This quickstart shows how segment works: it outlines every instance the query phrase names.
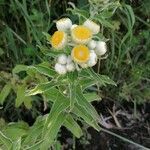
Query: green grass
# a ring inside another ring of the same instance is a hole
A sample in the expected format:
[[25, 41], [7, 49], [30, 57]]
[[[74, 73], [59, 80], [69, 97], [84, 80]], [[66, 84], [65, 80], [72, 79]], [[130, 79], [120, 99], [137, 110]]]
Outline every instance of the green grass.
[[[72, 3], [68, 4], [68, 2], [64, 0], [45, 0], [41, 1], [37, 0], [0, 0], [0, 27], [0, 93], [1, 101], [5, 100], [5, 104], [3, 109], [0, 113], [1, 117], [5, 118], [9, 122], [25, 119], [21, 115], [22, 110], [31, 107], [31, 103], [25, 103], [25, 106], [20, 104], [20, 98], [24, 102], [23, 95], [25, 91], [24, 86], [33, 86], [37, 83], [42, 83], [47, 81], [47, 78], [45, 78], [41, 75], [34, 73], [35, 69], [38, 73], [42, 72], [50, 78], [54, 75], [52, 70], [47, 70], [47, 68], [43, 68], [42, 64], [33, 68], [28, 72], [29, 76], [24, 72], [20, 72], [20, 70], [26, 71], [26, 66], [20, 66], [17, 68], [13, 69], [17, 64], [30, 65], [34, 65], [38, 64], [44, 60], [51, 61], [51, 60], [47, 54], [49, 49], [43, 49], [48, 45], [46, 42], [44, 33], [52, 33], [56, 30], [54, 21], [64, 16], [68, 16], [75, 22], [79, 19], [79, 23], [82, 23], [84, 19], [89, 17], [101, 24], [101, 32], [96, 39], [101, 39], [108, 42], [108, 57], [102, 61], [94, 68], [96, 72], [107, 75], [117, 83], [117, 87], [109, 86], [104, 88], [99, 85], [97, 89], [93, 88], [95, 91], [100, 90], [99, 92], [104, 100], [118, 101], [121, 104], [126, 101], [134, 104], [134, 115], [136, 119], [137, 104], [144, 104], [150, 101], [150, 53], [149, 49], [150, 45], [150, 8], [150, 4], [149, 0], [140, 1], [136, 3], [124, 0], [120, 2], [113, 0], [106, 4], [98, 3], [94, 0], [83, 0], [84, 1], [77, 0], [77, 2], [72, 0]], [[34, 119], [43, 113], [37, 108], [42, 107], [43, 99], [45, 102], [45, 96], [36, 96], [32, 98], [33, 104], [32, 109], [28, 111]], [[9, 146], [12, 141], [0, 132], [0, 138]], [[38, 141], [33, 147], [37, 148], [42, 141]], [[84, 112], [79, 112], [80, 109], [74, 110], [83, 116], [84, 116]], [[82, 80], [81, 82], [85, 87], [87, 81]], [[37, 124], [34, 128], [37, 132], [39, 127]], [[70, 104], [72, 109], [74, 105], [74, 100]], [[52, 102], [49, 102], [47, 108], [51, 107]], [[136, 145], [136, 143], [134, 143], [122, 138], [124, 140]], [[39, 95], [39, 89], [34, 89]], [[91, 123], [97, 129], [97, 124]], [[95, 78], [100, 79], [99, 77], [92, 74]], [[47, 138], [51, 132], [54, 134], [51, 130], [47, 135]], [[56, 54], [51, 53], [52, 58]], [[80, 134], [80, 128], [76, 134]], [[86, 120], [90, 125], [90, 120]], [[19, 146], [19, 141], [15, 144]], [[18, 100], [17, 104], [13, 101]], [[74, 5], [78, 7], [73, 9]], [[63, 78], [57, 78], [61, 81]], [[40, 117], [39, 121], [43, 121]], [[6, 114], [11, 115], [6, 117]], [[52, 91], [57, 93], [59, 91]], [[12, 87], [10, 89], [10, 83]], [[30, 137], [29, 139], [26, 141], [30, 141]], [[15, 106], [20, 108], [15, 108]]]

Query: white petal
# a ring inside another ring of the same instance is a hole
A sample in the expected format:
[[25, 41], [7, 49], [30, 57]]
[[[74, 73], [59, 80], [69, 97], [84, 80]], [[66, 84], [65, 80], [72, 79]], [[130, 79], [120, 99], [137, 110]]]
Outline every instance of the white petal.
[[69, 55], [67, 59], [67, 64], [71, 63], [72, 61], [72, 57]]
[[106, 43], [102, 41], [98, 41], [95, 49], [95, 53], [99, 56], [101, 56], [105, 54], [107, 50], [107, 48]]
[[66, 74], [67, 71], [66, 66], [58, 63], [56, 63], [55, 66], [55, 71], [59, 74]]
[[72, 21], [68, 18], [63, 18], [61, 19], [56, 22], [56, 26], [58, 30], [62, 31], [66, 31], [71, 28], [72, 25]]
[[95, 34], [99, 33], [100, 29], [100, 26], [94, 22], [88, 19], [84, 22], [84, 24], [83, 25], [87, 27], [91, 30], [93, 34]]
[[58, 63], [63, 65], [67, 63], [67, 56], [64, 54], [62, 54], [58, 56], [58, 61], [57, 59]]

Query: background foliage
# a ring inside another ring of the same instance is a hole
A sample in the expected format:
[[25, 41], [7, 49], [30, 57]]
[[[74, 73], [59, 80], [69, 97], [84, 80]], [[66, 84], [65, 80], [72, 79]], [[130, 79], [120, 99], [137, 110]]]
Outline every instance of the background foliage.
[[[150, 97], [150, 66], [150, 52], [148, 49], [150, 46], [150, 41], [148, 40], [150, 37], [150, 8], [150, 4], [149, 0], [140, 1], [120, 1], [114, 0], [103, 3], [103, 1], [94, 0], [70, 1], [70, 2], [63, 0], [62, 1], [56, 0], [45, 0], [41, 1], [37, 0], [7, 0], [0, 0], [0, 64], [0, 101], [1, 105], [0, 110], [0, 130], [0, 139], [5, 143], [3, 146], [20, 149], [21, 145], [27, 146], [28, 142], [31, 147], [26, 147], [26, 149], [37, 149], [43, 141], [38, 136], [42, 134], [38, 132], [43, 128], [43, 121], [47, 118], [50, 108], [52, 113], [62, 101], [57, 103], [51, 107], [53, 100], [58, 95], [64, 99], [63, 95], [54, 88], [50, 90], [53, 95], [48, 95], [49, 91], [42, 95], [36, 95], [40, 93], [38, 89], [35, 89], [25, 97], [26, 89], [33, 88], [37, 83], [41, 85], [41, 83], [46, 82], [56, 74], [52, 70], [48, 69], [52, 61], [52, 60], [48, 55], [53, 56], [54, 54], [48, 52], [46, 48], [48, 45], [44, 33], [53, 33], [56, 29], [55, 24], [55, 20], [65, 16], [69, 17], [75, 22], [77, 22], [79, 17], [79, 23], [82, 23], [84, 19], [90, 17], [101, 24], [101, 31], [100, 38], [108, 42], [108, 54], [107, 59], [102, 60], [94, 69], [97, 73], [107, 75], [116, 82], [117, 87], [112, 86], [102, 87], [107, 83], [115, 84], [111, 81], [105, 80], [105, 76], [95, 77], [103, 80], [98, 89], [96, 86], [88, 89], [94, 94], [88, 95], [84, 93], [85, 98], [89, 101], [102, 98], [105, 101], [112, 101], [116, 103], [122, 104], [128, 101], [130, 105], [133, 103], [134, 107], [132, 112], [137, 116], [137, 105], [144, 105], [149, 103]], [[78, 137], [79, 137], [83, 134], [78, 124], [75, 122], [77, 118], [72, 125], [64, 121], [64, 125], [68, 128]], [[55, 133], [50, 133], [45, 134], [45, 138], [49, 138], [49, 135], [54, 135], [55, 139]], [[58, 121], [62, 122], [63, 114], [59, 114]], [[92, 125], [90, 120], [85, 120], [97, 130], [97, 125]], [[82, 79], [80, 85], [83, 84], [86, 88], [86, 80]], [[56, 141], [53, 148], [59, 147], [60, 143]], [[72, 120], [71, 116], [67, 116], [68, 120]], [[45, 102], [51, 96], [51, 101]], [[37, 88], [41, 88], [43, 92], [43, 85]], [[99, 97], [96, 96], [97, 89], [98, 91]], [[71, 80], [76, 77], [70, 76]], [[84, 76], [88, 76], [84, 71]], [[91, 76], [96, 76], [90, 72]], [[19, 121], [18, 123], [8, 123], [11, 122], [16, 122]], [[31, 67], [27, 67], [27, 65], [32, 65]], [[80, 91], [77, 92], [80, 96]], [[72, 130], [77, 127], [77, 130]], [[35, 95], [30, 97], [29, 95]], [[36, 139], [34, 141], [30, 139]], [[80, 75], [83, 76], [82, 72]], [[54, 82], [49, 84], [54, 84]]]

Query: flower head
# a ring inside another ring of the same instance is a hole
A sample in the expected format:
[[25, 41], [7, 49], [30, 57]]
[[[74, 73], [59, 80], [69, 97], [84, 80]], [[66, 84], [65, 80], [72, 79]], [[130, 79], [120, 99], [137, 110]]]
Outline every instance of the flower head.
[[90, 29], [84, 26], [79, 25], [75, 27], [74, 27], [71, 31], [72, 38], [74, 42], [81, 44], [85, 44], [88, 43], [88, 42], [91, 38], [92, 37], [92, 33]]
[[56, 22], [56, 26], [59, 31], [66, 31], [71, 28], [72, 24], [72, 21], [68, 18], [63, 18], [61, 19]]
[[56, 49], [61, 49], [65, 47], [67, 43], [67, 36], [65, 32], [61, 31], [57, 31], [52, 35], [51, 39], [51, 43], [52, 47], [54, 47]]
[[93, 34], [95, 34], [99, 33], [100, 29], [100, 26], [94, 22], [88, 19], [88, 20], [85, 21], [83, 25], [91, 30]]
[[90, 55], [90, 51], [89, 51], [88, 47], [87, 47], [84, 45], [78, 45], [74, 47], [72, 51], [71, 55], [74, 61], [78, 63], [83, 63], [88, 61]]

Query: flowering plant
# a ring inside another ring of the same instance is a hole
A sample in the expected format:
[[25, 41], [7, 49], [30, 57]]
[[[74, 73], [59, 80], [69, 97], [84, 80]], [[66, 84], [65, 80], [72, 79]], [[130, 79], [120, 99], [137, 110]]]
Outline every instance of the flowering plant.
[[[106, 53], [106, 43], [103, 41], [97, 41], [93, 38], [100, 30], [100, 26], [90, 20], [86, 20], [83, 25], [74, 25], [69, 18], [64, 18], [56, 22], [57, 30], [52, 36], [44, 33], [46, 35], [48, 42], [48, 46], [38, 46], [41, 50], [51, 61], [44, 62], [41, 64], [27, 67], [27, 72], [29, 76], [36, 79], [36, 74], [40, 74], [40, 81], [39, 78], [36, 82], [37, 85], [33, 88], [27, 91], [26, 96], [33, 96], [39, 94], [42, 96], [45, 102], [45, 110], [48, 106], [49, 102], [53, 103], [49, 114], [47, 114], [43, 117], [37, 121], [41, 123], [41, 128], [38, 132], [37, 138], [41, 137], [41, 149], [47, 149], [52, 144], [61, 126], [65, 126], [69, 130], [78, 138], [82, 135], [82, 130], [79, 125], [77, 121], [81, 121], [82, 123], [86, 123], [94, 128], [98, 131], [100, 130], [99, 122], [100, 122], [99, 116], [97, 112], [90, 102], [101, 99], [100, 95], [97, 94], [95, 90], [90, 89], [91, 87], [96, 85], [100, 87], [100, 86], [108, 84], [116, 85], [109, 77], [95, 73], [91, 67], [96, 65], [98, 58], [101, 59], [101, 56]], [[24, 142], [28, 142], [32, 136], [33, 132], [31, 131]], [[32, 128], [33, 131], [36, 127], [36, 123]], [[48, 47], [50, 43], [52, 47]]]

